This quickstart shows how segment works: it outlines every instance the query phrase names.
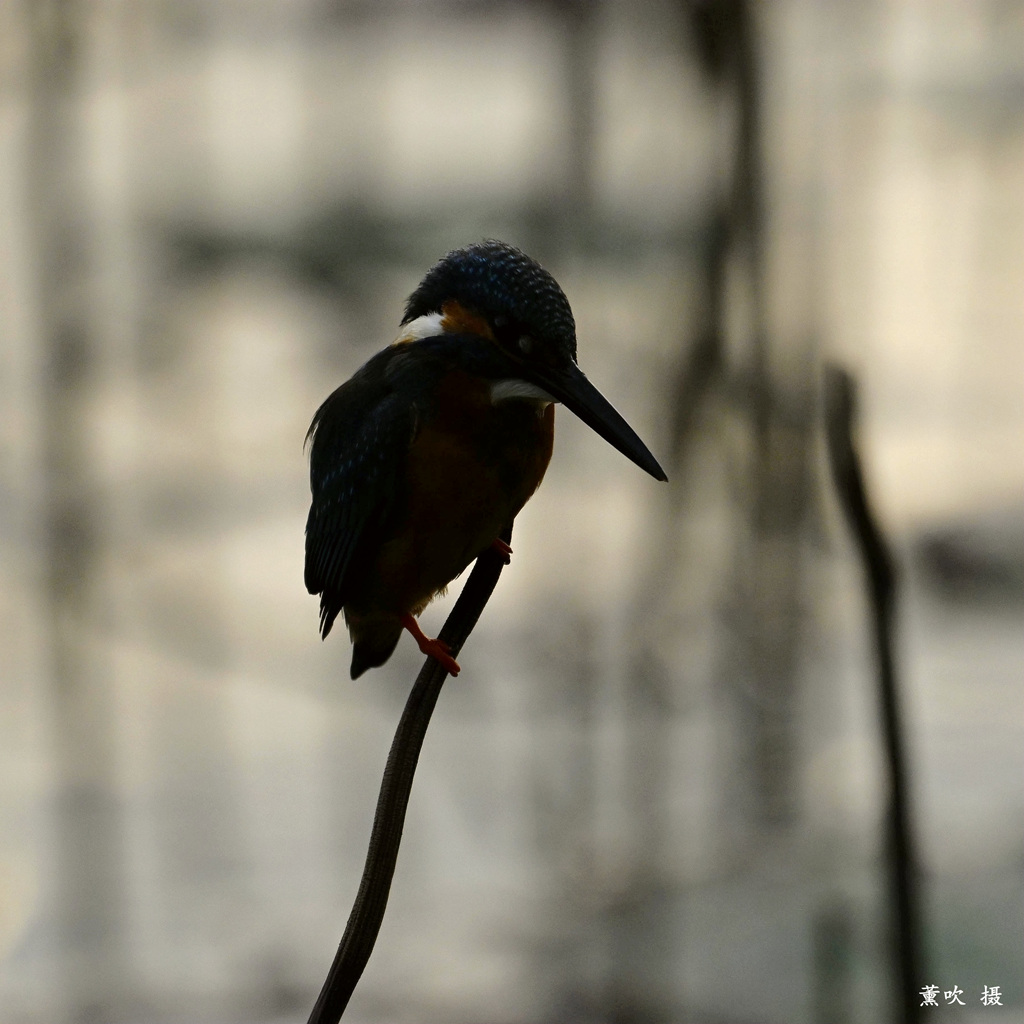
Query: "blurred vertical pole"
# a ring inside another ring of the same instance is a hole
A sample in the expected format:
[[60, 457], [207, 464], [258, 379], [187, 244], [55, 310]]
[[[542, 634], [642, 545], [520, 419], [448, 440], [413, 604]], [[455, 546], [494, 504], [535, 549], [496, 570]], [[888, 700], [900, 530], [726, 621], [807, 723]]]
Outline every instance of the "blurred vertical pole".
[[855, 434], [858, 413], [856, 383], [851, 375], [835, 365], [826, 368], [824, 395], [826, 436], [832, 475], [842, 507], [864, 565], [865, 581], [871, 608], [878, 681], [882, 740], [889, 785], [889, 796], [885, 827], [885, 851], [887, 860], [890, 922], [893, 950], [895, 988], [894, 1001], [901, 1024], [915, 1024], [922, 1019], [919, 986], [923, 983], [919, 896], [916, 882], [917, 858], [912, 823], [911, 798], [902, 709], [894, 661], [897, 579], [896, 562], [870, 507]]
[[810, 423], [809, 380], [793, 378], [794, 361], [786, 358], [794, 340], [769, 331], [766, 293], [767, 250], [765, 218], [766, 173], [763, 132], [762, 41], [759, 20], [768, 14], [745, 0], [686, 0], [696, 51], [710, 87], [730, 91], [736, 112], [729, 188], [706, 222], [702, 296], [704, 321], [688, 359], [681, 361], [674, 402], [672, 444], [676, 476], [691, 444], [698, 405], [725, 361], [728, 265], [739, 258], [751, 304], [747, 364], [737, 377], [745, 386], [737, 391], [746, 402], [753, 442], [749, 505], [746, 510], [748, 537], [740, 539], [735, 601], [739, 614], [740, 641], [750, 687], [733, 690], [741, 695], [738, 720], [745, 772], [737, 776], [744, 815], [755, 828], [773, 828], [789, 821], [795, 789], [792, 736], [800, 588], [798, 547], [806, 505], [807, 459]]
[[[752, 825], [761, 830], [783, 828], [792, 820], [796, 784], [794, 775], [796, 676], [801, 589], [799, 548], [807, 504], [808, 458], [810, 435], [810, 360], [801, 357], [806, 338], [770, 324], [766, 286], [769, 258], [766, 218], [767, 157], [764, 124], [763, 19], [780, 15], [745, 0], [712, 0], [694, 5], [701, 18], [709, 64], [732, 83], [736, 106], [736, 132], [727, 223], [730, 250], [743, 256], [751, 307], [749, 349], [745, 391], [754, 443], [748, 516], [749, 542], [741, 540], [737, 601], [750, 686], [740, 717], [741, 742], [748, 771], [743, 778], [742, 802], [749, 807]], [[791, 237], [772, 247], [772, 260], [794, 264], [787, 273], [798, 275], [812, 271]], [[790, 315], [806, 337], [811, 310], [809, 305]], [[811, 289], [804, 283], [799, 296], [807, 300]], [[785, 218], [778, 210], [774, 219], [781, 224]], [[773, 80], [780, 78], [780, 69], [774, 68]]]
[[745, 717], [748, 734], [754, 818], [762, 828], [774, 829], [791, 821], [796, 788], [793, 759], [800, 588], [799, 543], [806, 508], [810, 381], [789, 377], [792, 364], [785, 358], [773, 359], [773, 350], [798, 344], [792, 337], [773, 337], [769, 327], [765, 287], [767, 264], [762, 78], [762, 40], [754, 5], [738, 1], [735, 6], [736, 89], [739, 113], [733, 183], [733, 215], [747, 247], [753, 307], [750, 396], [755, 452], [750, 528], [752, 533], [751, 563], [741, 602], [746, 606], [749, 631], [749, 662], [757, 701]]
[[90, 323], [90, 249], [83, 182], [81, 71], [89, 5], [68, 0], [26, 0], [24, 5], [32, 46], [29, 199], [35, 231], [38, 320], [43, 362], [41, 380], [45, 512], [43, 517], [44, 577], [51, 663], [56, 805], [57, 926], [62, 990], [58, 995], [72, 1021], [108, 1020], [126, 982], [121, 929], [121, 835], [112, 747], [112, 692], [98, 669], [94, 641], [96, 569], [100, 551], [100, 508], [91, 459], [87, 419], [96, 353]]

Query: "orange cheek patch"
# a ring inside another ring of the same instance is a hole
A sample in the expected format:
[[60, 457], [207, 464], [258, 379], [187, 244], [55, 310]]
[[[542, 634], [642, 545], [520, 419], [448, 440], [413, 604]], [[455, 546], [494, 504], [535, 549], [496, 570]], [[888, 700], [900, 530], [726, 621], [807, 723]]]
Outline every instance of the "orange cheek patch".
[[465, 334], [474, 334], [485, 338], [494, 342], [494, 336], [488, 323], [482, 316], [468, 310], [455, 300], [449, 300], [442, 305], [442, 328], [446, 333]]

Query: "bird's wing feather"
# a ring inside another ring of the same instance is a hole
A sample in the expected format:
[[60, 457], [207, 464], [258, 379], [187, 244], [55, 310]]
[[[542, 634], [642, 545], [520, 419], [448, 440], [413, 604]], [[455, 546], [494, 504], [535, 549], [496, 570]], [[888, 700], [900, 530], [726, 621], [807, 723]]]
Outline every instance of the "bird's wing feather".
[[377, 354], [320, 406], [309, 430], [312, 501], [306, 528], [305, 582], [309, 593], [321, 594], [321, 632], [325, 638], [346, 599], [348, 580], [359, 553], [375, 547], [402, 498], [404, 466], [419, 423], [425, 380], [408, 355], [393, 348]]

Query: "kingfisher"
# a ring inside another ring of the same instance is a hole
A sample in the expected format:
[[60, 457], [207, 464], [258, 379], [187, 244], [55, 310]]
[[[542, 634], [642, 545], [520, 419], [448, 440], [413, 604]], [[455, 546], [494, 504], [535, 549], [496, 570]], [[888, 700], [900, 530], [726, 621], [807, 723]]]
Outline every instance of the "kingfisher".
[[512, 550], [499, 538], [541, 483], [553, 451], [554, 405], [560, 402], [647, 473], [662, 482], [668, 478], [649, 449], [578, 367], [575, 323], [568, 300], [552, 275], [520, 250], [500, 241], [488, 240], [446, 253], [428, 272], [408, 300], [397, 340], [368, 361], [318, 407], [307, 434], [312, 498], [305, 535], [305, 583], [309, 593], [320, 596], [320, 634], [325, 639], [342, 611], [353, 645], [351, 677], [387, 662], [406, 628], [424, 653], [435, 658], [454, 676], [460, 669], [444, 642], [424, 635], [415, 617], [485, 550], [494, 546], [508, 562]]

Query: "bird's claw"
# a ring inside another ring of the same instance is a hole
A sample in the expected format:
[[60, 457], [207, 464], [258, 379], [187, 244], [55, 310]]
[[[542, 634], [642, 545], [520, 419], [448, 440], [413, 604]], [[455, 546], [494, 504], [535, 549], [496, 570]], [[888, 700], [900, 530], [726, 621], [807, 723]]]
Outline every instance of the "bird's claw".
[[461, 670], [460, 666], [451, 654], [451, 650], [448, 644], [440, 639], [427, 637], [420, 628], [417, 621], [413, 615], [407, 614], [402, 617], [402, 624], [410, 633], [416, 641], [421, 652], [425, 655], [434, 658], [451, 676], [458, 676]]
[[426, 643], [420, 645], [420, 649], [424, 654], [434, 658], [451, 676], [458, 676], [461, 670], [460, 666], [451, 655], [449, 646], [444, 642], [438, 639], [427, 638]]

